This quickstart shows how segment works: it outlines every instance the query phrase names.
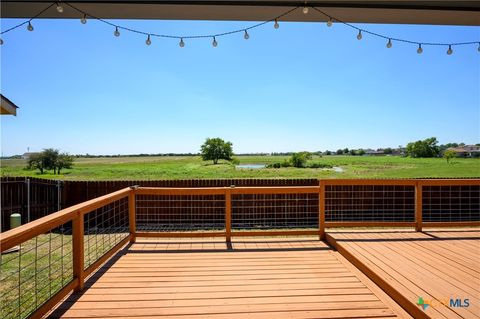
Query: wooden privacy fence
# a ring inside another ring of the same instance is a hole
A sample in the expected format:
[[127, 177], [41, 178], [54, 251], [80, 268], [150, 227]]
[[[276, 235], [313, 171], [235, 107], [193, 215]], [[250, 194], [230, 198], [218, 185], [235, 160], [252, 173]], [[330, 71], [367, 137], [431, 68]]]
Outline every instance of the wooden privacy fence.
[[0, 197], [1, 217], [0, 221], [1, 231], [10, 230], [10, 223], [9, 219], [11, 214], [17, 213], [21, 214], [22, 224], [38, 219], [61, 209], [64, 205], [61, 200], [65, 197], [63, 183], [62, 181], [50, 180], [34, 178], [12, 177], [3, 177], [0, 182], [1, 186], [0, 189], [1, 193]]
[[[318, 235], [321, 240], [325, 237], [325, 229], [329, 227], [371, 226], [396, 227], [402, 226], [415, 227], [418, 232], [425, 226], [480, 226], [480, 180], [323, 180], [316, 186], [260, 187], [204, 187], [186, 188], [130, 187], [75, 205], [3, 233], [0, 238], [1, 258], [1, 278], [0, 301], [2, 318], [38, 318], [47, 312], [70, 291], [83, 289], [86, 277], [130, 241], [134, 242], [137, 237], [191, 237], [224, 236], [228, 242], [235, 236], [298, 235]], [[15, 247], [19, 248], [4, 255], [3, 253]]]

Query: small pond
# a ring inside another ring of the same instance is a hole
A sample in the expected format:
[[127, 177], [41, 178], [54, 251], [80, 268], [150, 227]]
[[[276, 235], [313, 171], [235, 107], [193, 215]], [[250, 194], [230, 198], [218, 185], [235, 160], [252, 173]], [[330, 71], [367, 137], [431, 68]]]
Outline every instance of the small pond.
[[236, 165], [236, 169], [262, 169], [266, 167], [266, 165], [264, 164], [242, 164], [240, 165]]

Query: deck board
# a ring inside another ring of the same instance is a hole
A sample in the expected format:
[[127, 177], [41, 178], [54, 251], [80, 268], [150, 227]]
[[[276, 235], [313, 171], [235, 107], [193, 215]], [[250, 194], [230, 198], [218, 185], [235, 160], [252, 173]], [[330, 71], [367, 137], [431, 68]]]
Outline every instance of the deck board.
[[138, 242], [126, 248], [101, 268], [87, 281], [85, 290], [81, 293], [74, 293], [60, 304], [48, 317], [79, 318], [141, 318], [150, 317], [173, 318], [369, 318], [386, 318], [409, 317], [399, 306], [371, 281], [356, 270], [338, 253], [314, 237], [306, 238], [243, 238], [233, 241], [230, 248], [220, 239], [138, 239]]
[[328, 233], [334, 239], [335, 245], [340, 246], [392, 286], [402, 295], [408, 298], [412, 304], [416, 304], [420, 296], [425, 300], [448, 301], [452, 298], [470, 299], [470, 307], [452, 307], [440, 305], [431, 306], [425, 309], [425, 314], [432, 318], [448, 319], [473, 318], [480, 318], [480, 233], [478, 229], [437, 230], [433, 229], [422, 232], [395, 230], [388, 231], [368, 230], [359, 230], [355, 231], [337, 230]]

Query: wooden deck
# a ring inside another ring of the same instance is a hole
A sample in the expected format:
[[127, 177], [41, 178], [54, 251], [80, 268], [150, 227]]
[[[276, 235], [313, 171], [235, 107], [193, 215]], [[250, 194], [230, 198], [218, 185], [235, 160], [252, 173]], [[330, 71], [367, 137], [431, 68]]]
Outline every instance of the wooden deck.
[[[391, 294], [399, 295], [396, 301], [407, 303], [407, 307], [420, 309], [422, 314], [429, 318], [480, 318], [480, 234], [479, 229], [426, 230], [419, 232], [404, 230], [376, 230], [355, 231], [337, 230], [329, 233], [326, 238], [345, 256], [364, 272], [371, 272], [371, 278]], [[469, 299], [469, 307], [450, 307], [450, 298], [463, 300]], [[418, 305], [419, 296], [425, 301], [434, 303], [424, 309]]]
[[75, 293], [59, 304], [49, 317], [80, 318], [104, 318], [108, 317], [125, 318], [155, 317], [170, 318], [375, 318], [409, 317], [406, 312], [371, 281], [337, 252], [315, 237], [305, 238], [247, 238], [235, 239], [229, 246], [221, 238], [175, 239], [138, 239], [136, 243], [123, 249], [87, 281], [85, 290], [81, 293]]

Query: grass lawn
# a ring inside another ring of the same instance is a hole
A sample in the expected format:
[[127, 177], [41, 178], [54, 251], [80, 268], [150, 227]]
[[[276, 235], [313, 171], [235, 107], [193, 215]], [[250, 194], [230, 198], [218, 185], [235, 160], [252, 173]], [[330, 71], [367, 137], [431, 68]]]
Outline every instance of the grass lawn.
[[[228, 178], [398, 178], [433, 177], [480, 177], [480, 159], [470, 159], [457, 158], [448, 163], [443, 158], [432, 158], [420, 159], [391, 156], [370, 157], [366, 156], [334, 156], [314, 157], [311, 161], [343, 168], [343, 172], [321, 169], [284, 168], [276, 169], [236, 169], [234, 165], [225, 162], [214, 165], [209, 162], [203, 162], [200, 157], [190, 156], [184, 157], [129, 157], [107, 158], [81, 158], [75, 159], [74, 169], [62, 171], [62, 175], [54, 175], [50, 172], [40, 175], [37, 171], [25, 170], [25, 160], [2, 160], [0, 170], [2, 176], [25, 176], [69, 180], [144, 180], [167, 179], [205, 179]], [[283, 156], [237, 156], [241, 164], [264, 164], [280, 162], [289, 157]]]

